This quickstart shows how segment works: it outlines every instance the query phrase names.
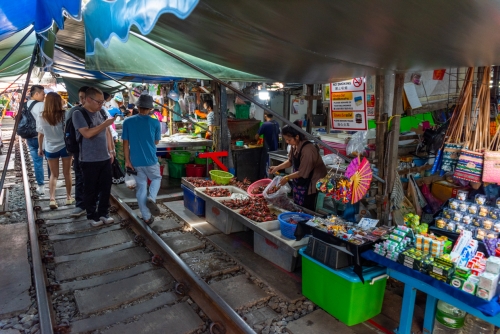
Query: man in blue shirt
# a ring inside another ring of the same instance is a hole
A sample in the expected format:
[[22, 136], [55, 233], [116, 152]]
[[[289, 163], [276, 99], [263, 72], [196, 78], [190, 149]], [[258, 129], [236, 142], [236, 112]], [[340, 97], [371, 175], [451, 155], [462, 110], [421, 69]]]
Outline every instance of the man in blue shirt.
[[268, 177], [268, 171], [270, 164], [268, 152], [277, 151], [278, 149], [279, 137], [280, 131], [279, 124], [273, 119], [273, 115], [266, 111], [264, 114], [264, 122], [259, 129], [258, 133], [254, 136], [257, 141], [262, 134], [264, 137], [264, 143], [261, 158], [260, 170], [259, 175], [261, 178]]
[[[153, 97], [144, 93], [139, 98], [137, 105], [139, 114], [126, 118], [123, 124], [123, 130], [122, 135], [125, 160], [125, 167], [133, 169], [138, 173], [134, 177], [136, 181], [136, 196], [143, 220], [148, 224], [152, 224], [155, 215], [159, 215], [160, 211], [156, 204], [156, 197], [160, 188], [162, 178], [156, 154], [156, 146], [161, 138], [161, 127], [158, 120], [151, 118], [149, 114], [153, 106]], [[148, 197], [147, 184], [147, 179], [151, 180]]]
[[259, 129], [258, 133], [255, 138], [258, 140], [261, 135], [263, 135], [265, 144], [267, 145], [268, 151], [277, 151], [278, 147], [279, 137], [280, 131], [279, 124], [273, 120], [273, 114], [266, 112], [264, 116], [265, 121]]

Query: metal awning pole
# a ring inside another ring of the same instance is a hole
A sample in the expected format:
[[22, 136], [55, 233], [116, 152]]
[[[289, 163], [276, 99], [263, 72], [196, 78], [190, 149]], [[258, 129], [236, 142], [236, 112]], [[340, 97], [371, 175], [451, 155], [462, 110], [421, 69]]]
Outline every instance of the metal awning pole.
[[[337, 149], [331, 147], [325, 142], [306, 132], [279, 114], [262, 104], [252, 97], [245, 94], [241, 91], [235, 88], [204, 70], [179, 56], [146, 37], [140, 34], [130, 31], [131, 34], [172, 57], [203, 74], [230, 90], [253, 103], [263, 109], [267, 111], [286, 124], [290, 126], [306, 136], [308, 138], [323, 146], [331, 151], [337, 152], [337, 155], [349, 162], [353, 159], [339, 153]], [[374, 174], [372, 178], [374, 178], [383, 183], [386, 182]]]
[[16, 44], [0, 61], [0, 66], [2, 66], [5, 61], [14, 53], [17, 49], [31, 34], [34, 30], [34, 27], [32, 27], [26, 35], [17, 43]]
[[4, 91], [0, 93], [0, 95], [2, 95], [18, 80], [19, 80], [22, 75], [25, 75], [23, 74], [19, 75]]
[[26, 96], [30, 80], [32, 69], [33, 71], [34, 62], [36, 57], [37, 49], [37, 44], [35, 44], [31, 58], [26, 80], [24, 86], [23, 91], [19, 105], [19, 109], [15, 118], [15, 122], [8, 149], [0, 181], [0, 189], [3, 189], [3, 187], [12, 151], [19, 122], [21, 118], [22, 110], [24, 104], [24, 100]]

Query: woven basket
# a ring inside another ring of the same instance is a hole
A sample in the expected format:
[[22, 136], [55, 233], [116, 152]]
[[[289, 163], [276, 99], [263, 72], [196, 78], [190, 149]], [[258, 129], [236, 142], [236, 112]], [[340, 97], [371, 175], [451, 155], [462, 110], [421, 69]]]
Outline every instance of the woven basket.
[[490, 145], [489, 150], [485, 151], [484, 156], [484, 167], [482, 180], [485, 182], [496, 183], [500, 183], [500, 150], [499, 152], [500, 144], [500, 133], [498, 128], [492, 140]]
[[490, 124], [490, 94], [489, 83], [491, 74], [490, 67], [485, 67], [482, 77], [482, 80], [474, 107], [464, 123], [469, 125], [464, 128], [464, 146], [467, 149], [462, 149], [460, 156], [454, 175], [457, 178], [475, 183], [481, 183], [484, 165], [484, 152], [490, 148], [489, 124]]
[[454, 173], [454, 177], [464, 180], [472, 182], [481, 182], [482, 178], [483, 167], [484, 161], [484, 153], [478, 152], [462, 149], [459, 160]]
[[455, 170], [456, 167], [459, 160], [461, 150], [463, 146], [462, 144], [448, 143], [444, 144], [443, 157], [442, 170], [443, 170], [447, 172], [451, 172]]

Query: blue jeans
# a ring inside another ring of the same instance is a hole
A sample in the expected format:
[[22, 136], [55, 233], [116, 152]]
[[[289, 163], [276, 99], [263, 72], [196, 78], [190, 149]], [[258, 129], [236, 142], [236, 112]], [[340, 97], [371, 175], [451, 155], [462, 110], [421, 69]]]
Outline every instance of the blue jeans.
[[133, 175], [136, 181], [136, 196], [138, 203], [139, 208], [141, 213], [144, 220], [149, 220], [151, 217], [151, 213], [146, 204], [148, 195], [147, 186], [147, 179], [152, 180], [149, 189], [149, 196], [154, 202], [155, 200], [161, 185], [161, 181], [162, 177], [160, 173], [160, 167], [158, 163], [154, 165], [145, 167], [134, 167], [137, 172], [137, 175]]
[[39, 146], [38, 141], [38, 137], [33, 137], [35, 138], [30, 138], [26, 139], [27, 144], [32, 158], [35, 171], [35, 175], [36, 179], [38, 185], [44, 185], [44, 176], [43, 161], [43, 157], [39, 156], [38, 153]]

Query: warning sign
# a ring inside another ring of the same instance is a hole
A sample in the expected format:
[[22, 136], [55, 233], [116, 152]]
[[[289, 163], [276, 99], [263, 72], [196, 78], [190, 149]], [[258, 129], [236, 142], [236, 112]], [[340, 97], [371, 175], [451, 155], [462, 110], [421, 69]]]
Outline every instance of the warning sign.
[[367, 130], [367, 106], [365, 86], [365, 78], [361, 77], [345, 81], [333, 83], [330, 84], [330, 88], [331, 96], [330, 101], [332, 120], [332, 128], [340, 130]]

